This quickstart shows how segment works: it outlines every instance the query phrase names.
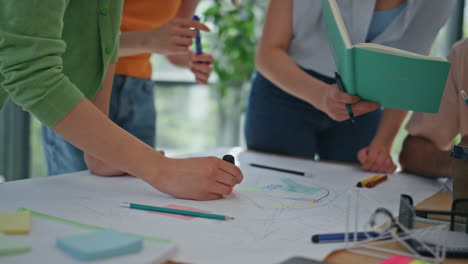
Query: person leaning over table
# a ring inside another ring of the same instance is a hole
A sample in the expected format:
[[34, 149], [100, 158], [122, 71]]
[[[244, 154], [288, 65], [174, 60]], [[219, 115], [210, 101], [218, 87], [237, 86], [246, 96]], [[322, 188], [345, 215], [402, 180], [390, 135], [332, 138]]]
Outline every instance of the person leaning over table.
[[[75, 0], [44, 0], [40, 1], [20, 0], [6, 0], [0, 2], [0, 106], [4, 105], [8, 97], [38, 118], [41, 122], [82, 150], [88, 155], [106, 165], [142, 179], [158, 190], [180, 198], [203, 200], [216, 199], [231, 192], [233, 186], [242, 180], [242, 173], [237, 167], [222, 160], [213, 157], [180, 159], [167, 158], [113, 123], [107, 116], [111, 89], [117, 55], [120, 20], [123, 2], [119, 0], [102, 0], [86, 2]], [[177, 25], [182, 33], [190, 35], [189, 28], [208, 29], [204, 25], [194, 21], [190, 21]], [[189, 45], [181, 45], [187, 49]]]
[[[114, 77], [110, 103], [109, 116], [112, 121], [151, 147], [155, 148], [156, 126], [156, 112], [154, 104], [154, 84], [151, 79], [152, 69], [150, 61], [151, 52], [164, 54], [175, 65], [188, 68], [194, 73], [197, 82], [205, 84], [211, 72], [212, 56], [208, 54], [194, 55], [186, 48], [191, 44], [194, 31], [187, 31], [183, 28], [183, 24], [192, 19], [198, 0], [125, 0], [123, 9], [119, 50], [119, 59], [116, 65], [116, 73]], [[80, 171], [87, 169], [83, 151], [69, 143], [49, 128], [42, 126], [42, 138], [48, 175], [55, 175]], [[121, 171], [107, 168], [87, 154], [86, 159], [88, 163], [93, 163], [94, 173], [102, 175], [113, 175], [125, 173]], [[181, 35], [186, 31], [189, 35]], [[192, 63], [200, 61], [204, 63]]]
[[423, 113], [413, 113], [409, 122], [406, 127], [409, 134], [404, 141], [402, 150], [399, 158], [403, 171], [426, 176], [437, 177], [451, 177], [450, 160], [450, 150], [457, 135], [462, 135], [461, 145], [468, 145], [468, 107], [461, 94], [461, 90], [468, 94], [468, 38], [455, 44], [448, 58], [452, 64], [447, 83], [444, 92], [439, 112], [435, 114]]
[[[336, 68], [330, 48], [322, 12], [322, 1], [294, 0], [272, 0], [269, 6], [262, 36], [259, 43], [256, 58], [257, 73], [253, 80], [246, 118], [245, 132], [248, 149], [313, 158], [318, 155], [320, 159], [362, 164], [362, 169], [369, 171], [392, 172], [397, 168], [390, 157], [390, 150], [395, 136], [407, 112], [402, 110], [388, 109], [381, 110], [377, 103], [362, 101], [359, 97], [340, 92], [333, 77]], [[352, 43], [370, 42], [427, 55], [440, 28], [444, 25], [456, 1], [422, 0], [373, 0], [343, 1], [337, 0], [339, 7]], [[346, 103], [351, 104], [353, 112], [357, 116], [355, 124], [348, 120], [349, 116], [345, 108]]]

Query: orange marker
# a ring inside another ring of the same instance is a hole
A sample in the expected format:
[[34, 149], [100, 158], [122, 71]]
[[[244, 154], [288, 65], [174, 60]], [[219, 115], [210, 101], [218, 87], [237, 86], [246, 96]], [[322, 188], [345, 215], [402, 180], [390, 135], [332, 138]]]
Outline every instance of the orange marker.
[[387, 180], [388, 178], [388, 176], [386, 175], [383, 176], [375, 180], [368, 182], [365, 186], [368, 188], [372, 188], [381, 183]]

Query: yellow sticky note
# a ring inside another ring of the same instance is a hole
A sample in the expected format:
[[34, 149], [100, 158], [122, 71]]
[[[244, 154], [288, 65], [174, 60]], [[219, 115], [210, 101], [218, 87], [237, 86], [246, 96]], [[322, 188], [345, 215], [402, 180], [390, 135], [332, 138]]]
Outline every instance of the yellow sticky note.
[[31, 217], [29, 211], [23, 211], [25, 212], [9, 213], [0, 213], [0, 232], [7, 234], [25, 234], [29, 233], [31, 224]]

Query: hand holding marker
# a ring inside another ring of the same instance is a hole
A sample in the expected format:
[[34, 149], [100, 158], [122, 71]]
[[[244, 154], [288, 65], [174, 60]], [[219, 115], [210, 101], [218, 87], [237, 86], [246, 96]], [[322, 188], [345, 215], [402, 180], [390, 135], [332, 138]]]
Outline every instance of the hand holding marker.
[[[202, 52], [201, 37], [200, 30], [196, 29], [195, 44], [195, 53], [192, 59], [190, 69], [195, 75], [197, 83], [204, 84], [208, 84], [208, 80], [212, 71], [213, 58], [210, 54], [206, 54]], [[201, 21], [199, 17], [195, 15], [193, 19], [198, 22]]]

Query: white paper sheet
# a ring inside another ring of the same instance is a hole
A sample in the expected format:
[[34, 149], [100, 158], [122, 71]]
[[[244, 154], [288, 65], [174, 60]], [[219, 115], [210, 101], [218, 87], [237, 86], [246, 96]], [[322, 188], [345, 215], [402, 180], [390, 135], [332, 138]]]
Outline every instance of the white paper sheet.
[[[171, 239], [179, 245], [178, 253], [174, 259], [194, 263], [277, 263], [289, 257], [298, 255], [321, 259], [333, 250], [342, 247], [343, 244], [318, 245], [310, 243], [311, 236], [316, 233], [341, 232], [345, 230], [346, 208], [349, 197], [347, 193], [354, 189], [357, 182], [373, 175], [352, 167], [245, 152], [240, 152], [236, 159], [244, 174], [244, 182], [236, 188], [233, 194], [221, 200], [203, 202], [177, 199], [157, 191], [141, 180], [131, 177], [110, 178], [93, 176], [86, 172], [74, 174], [0, 184], [0, 210], [13, 210], [22, 207], [88, 224], [113, 228], [120, 231]], [[400, 193], [410, 194], [417, 203], [437, 192], [441, 186], [435, 181], [409, 175], [397, 174], [389, 176], [389, 180], [373, 189], [360, 189], [359, 227], [361, 228], [375, 209], [383, 206], [397, 215]], [[237, 218], [230, 221], [223, 221], [199, 218], [184, 220], [143, 211], [119, 207], [120, 202], [131, 202], [158, 206], [175, 205], [192, 207], [218, 214], [228, 215]], [[254, 163], [310, 172], [314, 177], [302, 177], [280, 172], [251, 167], [248, 163]], [[291, 192], [291, 185], [300, 186], [301, 193]], [[210, 153], [217, 156], [222, 156], [221, 152]]]

